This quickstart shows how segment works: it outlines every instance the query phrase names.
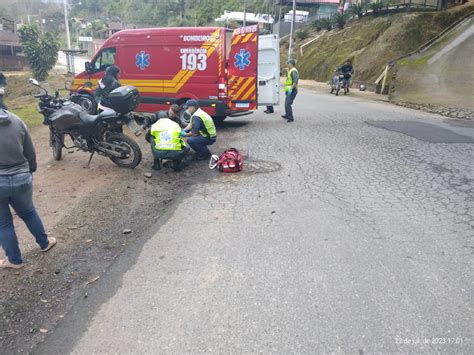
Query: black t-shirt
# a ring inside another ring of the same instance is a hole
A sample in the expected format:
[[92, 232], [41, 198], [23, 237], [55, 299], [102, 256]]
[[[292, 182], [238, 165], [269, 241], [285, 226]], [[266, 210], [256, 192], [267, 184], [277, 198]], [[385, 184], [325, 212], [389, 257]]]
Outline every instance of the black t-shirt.
[[352, 74], [353, 72], [353, 66], [350, 64], [344, 64], [344, 65], [340, 67], [340, 71], [344, 74]]

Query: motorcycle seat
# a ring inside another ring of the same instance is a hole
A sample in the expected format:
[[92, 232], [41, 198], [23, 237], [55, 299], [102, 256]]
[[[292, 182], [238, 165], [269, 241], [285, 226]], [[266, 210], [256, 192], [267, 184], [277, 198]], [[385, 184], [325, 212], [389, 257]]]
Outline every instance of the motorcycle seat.
[[105, 117], [115, 116], [118, 114], [112, 109], [106, 108], [106, 109], [97, 115], [91, 115], [84, 111], [79, 114], [80, 118], [83, 122], [86, 125], [95, 123], [98, 120]]

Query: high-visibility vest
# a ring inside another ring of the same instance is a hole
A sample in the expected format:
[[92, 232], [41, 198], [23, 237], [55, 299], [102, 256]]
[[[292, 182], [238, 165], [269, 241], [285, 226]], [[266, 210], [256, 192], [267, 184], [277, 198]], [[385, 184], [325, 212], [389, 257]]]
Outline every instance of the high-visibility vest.
[[[293, 84], [292, 73], [293, 72], [295, 71], [298, 75], [298, 72], [296, 68], [293, 68], [289, 70], [286, 82], [285, 81], [284, 88], [285, 92], [289, 92]], [[297, 83], [295, 86], [295, 89], [297, 89]]]
[[183, 149], [184, 142], [180, 136], [182, 130], [180, 126], [175, 122], [169, 119], [163, 118], [152, 125], [151, 130], [151, 135], [154, 137], [155, 147], [156, 150], [169, 151], [178, 151]]
[[215, 138], [216, 136], [216, 128], [213, 120], [211, 116], [201, 109], [199, 109], [192, 115], [198, 117], [202, 120], [207, 131], [207, 133], [203, 131], [199, 131], [200, 135], [201, 135], [206, 138]]

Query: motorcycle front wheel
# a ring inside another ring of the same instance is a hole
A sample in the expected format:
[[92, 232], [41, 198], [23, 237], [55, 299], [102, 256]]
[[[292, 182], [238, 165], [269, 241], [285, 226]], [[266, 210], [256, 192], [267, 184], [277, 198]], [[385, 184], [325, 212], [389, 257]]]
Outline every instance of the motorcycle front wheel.
[[64, 134], [59, 133], [54, 130], [54, 129], [50, 128], [50, 145], [52, 149], [53, 157], [56, 161], [58, 161], [62, 159], [62, 149], [64, 145]]
[[114, 133], [109, 135], [106, 139], [106, 141], [115, 145], [120, 146], [120, 148], [115, 148], [115, 151], [121, 154], [121, 157], [110, 157], [111, 160], [118, 166], [122, 168], [133, 169], [140, 164], [142, 158], [142, 154], [141, 150], [139, 146], [134, 140], [127, 136], [121, 133]]

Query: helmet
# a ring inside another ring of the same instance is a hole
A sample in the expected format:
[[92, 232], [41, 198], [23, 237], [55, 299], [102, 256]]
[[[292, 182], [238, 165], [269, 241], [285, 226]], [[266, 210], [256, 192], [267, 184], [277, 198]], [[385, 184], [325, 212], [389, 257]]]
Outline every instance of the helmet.
[[199, 104], [197, 100], [191, 99], [187, 101], [185, 105], [186, 108], [192, 107], [199, 108]]
[[214, 169], [217, 165], [220, 158], [218, 157], [220, 156], [213, 154], [215, 155], [212, 155], [209, 163], [209, 167], [210, 169]]
[[363, 84], [361, 84], [359, 88], [360, 88], [360, 91], [365, 91], [366, 90], [366, 86]]

